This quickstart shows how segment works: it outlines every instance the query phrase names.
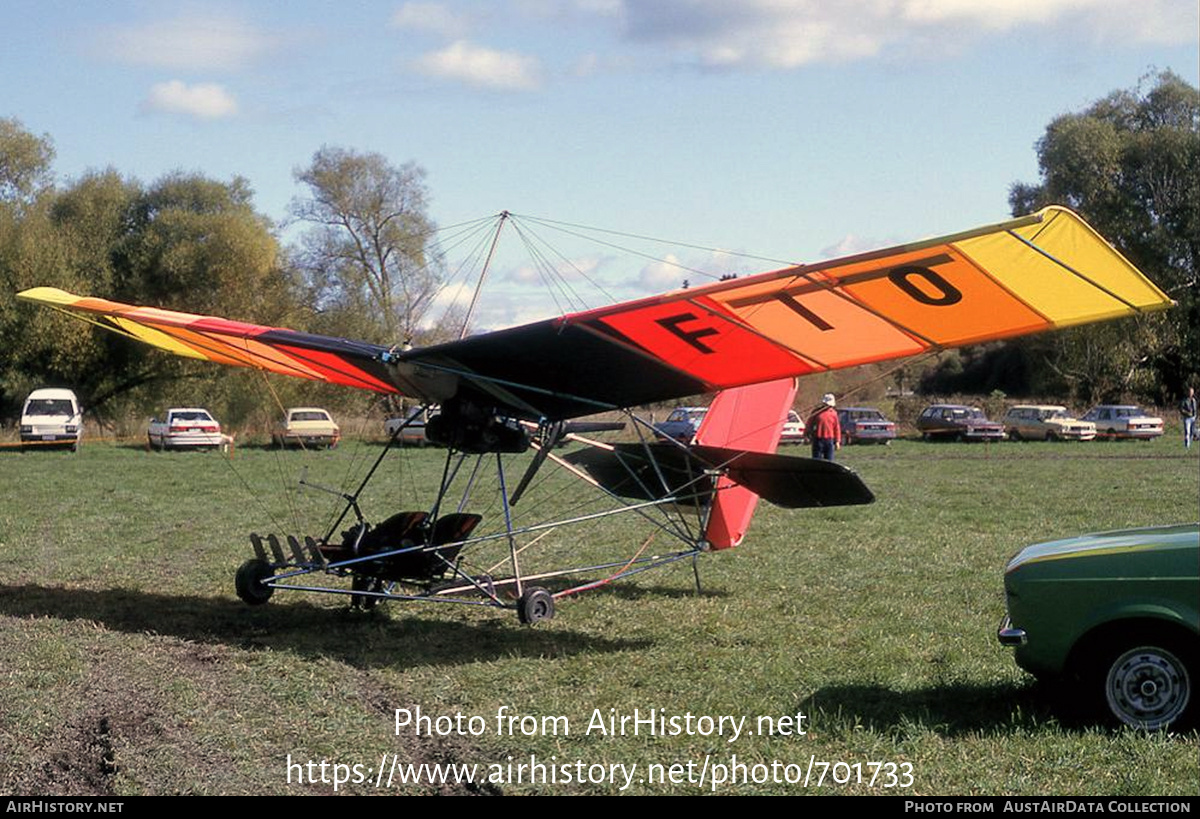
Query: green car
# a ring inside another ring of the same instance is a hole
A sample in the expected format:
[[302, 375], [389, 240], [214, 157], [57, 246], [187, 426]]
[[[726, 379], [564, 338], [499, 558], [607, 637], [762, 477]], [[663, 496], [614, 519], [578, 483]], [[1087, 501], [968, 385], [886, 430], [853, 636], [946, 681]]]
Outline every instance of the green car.
[[1074, 699], [1099, 707], [1124, 724], [1151, 731], [1179, 725], [1195, 713], [1200, 674], [1200, 526], [1193, 524], [1093, 534], [1026, 547], [1008, 562], [1005, 575], [1007, 615], [997, 635], [1001, 644], [1014, 647], [1016, 663], [1036, 676], [1082, 687], [1071, 691]]

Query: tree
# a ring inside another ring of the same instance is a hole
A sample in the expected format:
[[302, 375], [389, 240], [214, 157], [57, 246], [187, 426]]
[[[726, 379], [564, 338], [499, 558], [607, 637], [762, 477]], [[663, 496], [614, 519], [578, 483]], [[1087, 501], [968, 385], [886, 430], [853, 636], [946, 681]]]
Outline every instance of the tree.
[[51, 168], [55, 152], [50, 138], [45, 135], [39, 137], [27, 131], [18, 120], [10, 118], [0, 118], [0, 203], [28, 203], [42, 190], [50, 186], [52, 178]]
[[1180, 305], [1166, 314], [1139, 318], [1119, 327], [1080, 328], [1063, 334], [1045, 348], [1044, 360], [1085, 398], [1117, 397], [1122, 393], [1140, 392], [1162, 402], [1182, 394], [1185, 381], [1200, 373], [1200, 91], [1170, 71], [1145, 79], [1133, 89], [1114, 92], [1080, 113], [1063, 115], [1051, 122], [1037, 146], [1042, 179], [1039, 185], [1015, 184], [1009, 198], [1016, 216], [1052, 203], [1066, 204], [1082, 215]]
[[423, 170], [411, 162], [395, 168], [381, 155], [325, 146], [315, 153], [309, 167], [295, 171], [296, 180], [307, 186], [310, 195], [294, 199], [290, 208], [295, 219], [311, 224], [298, 259], [312, 287], [316, 307], [326, 315], [324, 331], [357, 336], [381, 343], [400, 343], [416, 336], [421, 321], [438, 290], [441, 279], [429, 242], [434, 227], [426, 212], [428, 197]]
[[171, 174], [147, 188], [110, 170], [89, 173], [59, 190], [45, 192], [18, 212], [0, 203], [0, 344], [6, 353], [0, 360], [0, 402], [13, 406], [31, 387], [52, 384], [72, 386], [94, 416], [141, 415], [163, 400], [208, 402], [229, 421], [253, 410], [251, 398], [261, 399], [263, 390], [246, 390], [247, 373], [175, 357], [112, 333], [98, 332], [55, 311], [15, 302], [14, 292], [41, 284], [120, 301], [236, 318], [262, 324], [299, 326], [298, 289], [279, 263], [279, 248], [268, 221], [253, 210], [249, 186], [240, 178], [228, 183], [193, 175]]

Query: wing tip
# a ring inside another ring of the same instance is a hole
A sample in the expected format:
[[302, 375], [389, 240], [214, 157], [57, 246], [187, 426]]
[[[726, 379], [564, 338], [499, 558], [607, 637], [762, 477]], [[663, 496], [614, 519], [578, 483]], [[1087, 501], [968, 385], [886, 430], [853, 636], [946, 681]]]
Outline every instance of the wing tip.
[[68, 305], [75, 303], [80, 297], [55, 287], [45, 286], [37, 286], [16, 292], [16, 298], [26, 301], [51, 304]]

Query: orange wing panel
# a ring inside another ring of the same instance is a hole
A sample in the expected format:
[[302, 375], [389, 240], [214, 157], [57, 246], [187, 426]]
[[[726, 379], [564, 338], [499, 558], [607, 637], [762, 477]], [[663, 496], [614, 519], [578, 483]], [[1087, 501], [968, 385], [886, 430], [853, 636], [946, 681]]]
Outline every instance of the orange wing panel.
[[952, 346], [1034, 332], [1050, 327], [1046, 318], [1030, 308], [949, 245], [889, 258], [884, 266], [850, 266], [838, 270], [838, 278], [844, 285], [846, 292], [872, 309], [886, 310], [890, 320], [941, 346]]
[[796, 278], [793, 284], [781, 288], [778, 283], [768, 283], [714, 294], [713, 299], [726, 305], [744, 321], [766, 336], [792, 350], [800, 351], [819, 366], [835, 368], [921, 353], [926, 346], [855, 301], [830, 290], [810, 279]]

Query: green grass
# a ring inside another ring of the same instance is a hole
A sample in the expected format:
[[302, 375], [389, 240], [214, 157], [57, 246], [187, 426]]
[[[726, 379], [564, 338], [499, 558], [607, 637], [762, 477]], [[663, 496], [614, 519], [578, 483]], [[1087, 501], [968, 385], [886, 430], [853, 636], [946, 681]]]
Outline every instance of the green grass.
[[[900, 441], [889, 447], [846, 447], [838, 457], [859, 472], [879, 497], [872, 506], [801, 512], [762, 507], [744, 546], [700, 560], [703, 593], [696, 596], [690, 561], [560, 602], [556, 619], [527, 629], [508, 611], [449, 605], [389, 604], [371, 615], [347, 612], [345, 598], [289, 592], [256, 609], [234, 596], [232, 573], [249, 554], [247, 532], [321, 532], [337, 499], [294, 486], [302, 468], [310, 481], [340, 488], [361, 472], [380, 447], [347, 442], [335, 452], [285, 453], [242, 447], [230, 461], [216, 454], [150, 454], [136, 447], [87, 444], [80, 453], [0, 451], [0, 691], [0, 791], [49, 794], [327, 793], [334, 785], [287, 783], [286, 759], [375, 766], [386, 752], [410, 762], [500, 764], [528, 761], [639, 765], [635, 793], [695, 793], [698, 785], [637, 782], [651, 764], [722, 762], [807, 765], [809, 761], [910, 763], [914, 784], [906, 790], [824, 783], [821, 787], [749, 782], [718, 788], [729, 793], [1103, 794], [1195, 794], [1200, 776], [1196, 734], [1146, 735], [1062, 717], [993, 637], [1003, 611], [1001, 576], [1006, 559], [1025, 543], [1105, 529], [1196, 519], [1200, 502], [1200, 459], [1172, 438], [1145, 443], [957, 445]], [[805, 714], [805, 736], [607, 736], [584, 733], [593, 712], [631, 715], [634, 709], [746, 718], [751, 731], [758, 717]], [[557, 530], [523, 556], [527, 568], [554, 565], [569, 557], [628, 557], [646, 537], [645, 528], [624, 517]], [[440, 474], [440, 453], [424, 449], [387, 463], [363, 505], [373, 519], [413, 506]], [[487, 728], [480, 736], [395, 734], [394, 710], [419, 708], [423, 714], [481, 716]], [[525, 521], [582, 503], [575, 484], [548, 472], [537, 491], [518, 510]], [[494, 715], [505, 706], [509, 715], [568, 718], [570, 735], [498, 735]], [[501, 784], [474, 789], [483, 793], [615, 792], [611, 784]], [[460, 786], [392, 786], [395, 792], [470, 792]], [[338, 787], [344, 792], [374, 792], [364, 783]], [[671, 548], [659, 538], [649, 551]]]

